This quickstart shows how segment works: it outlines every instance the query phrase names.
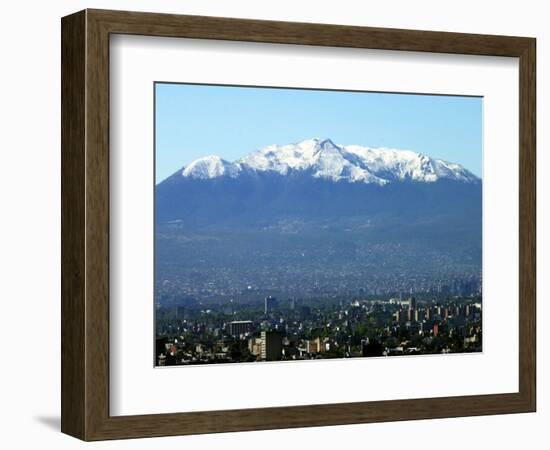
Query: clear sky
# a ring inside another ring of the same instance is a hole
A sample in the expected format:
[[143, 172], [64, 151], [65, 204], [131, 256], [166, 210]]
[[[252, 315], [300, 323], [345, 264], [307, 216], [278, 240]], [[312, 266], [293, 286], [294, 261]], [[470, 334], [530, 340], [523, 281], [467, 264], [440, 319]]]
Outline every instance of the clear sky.
[[373, 147], [387, 147], [413, 150], [431, 156], [460, 164], [480, 177], [482, 170], [482, 98], [468, 97], [288, 89], [156, 83], [156, 179], [157, 183], [196, 159], [208, 155], [217, 155], [229, 161], [233, 161], [255, 150], [271, 144], [288, 144], [316, 137], [329, 138], [337, 144], [355, 144]]

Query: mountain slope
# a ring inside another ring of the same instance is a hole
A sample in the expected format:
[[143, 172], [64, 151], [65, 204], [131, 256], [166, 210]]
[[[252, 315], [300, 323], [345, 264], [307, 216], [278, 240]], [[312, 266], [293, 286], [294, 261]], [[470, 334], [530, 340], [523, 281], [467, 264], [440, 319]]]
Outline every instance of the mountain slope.
[[296, 221], [311, 223], [345, 223], [363, 221], [393, 223], [412, 223], [446, 217], [457, 223], [472, 218], [478, 224], [481, 216], [481, 182], [477, 177], [459, 165], [431, 158], [415, 152], [354, 146], [339, 146], [328, 140], [313, 139], [296, 144], [266, 147], [232, 163], [215, 156], [206, 157], [195, 161], [156, 186], [156, 214], [157, 224], [177, 221], [187, 227], [262, 227], [268, 224]]

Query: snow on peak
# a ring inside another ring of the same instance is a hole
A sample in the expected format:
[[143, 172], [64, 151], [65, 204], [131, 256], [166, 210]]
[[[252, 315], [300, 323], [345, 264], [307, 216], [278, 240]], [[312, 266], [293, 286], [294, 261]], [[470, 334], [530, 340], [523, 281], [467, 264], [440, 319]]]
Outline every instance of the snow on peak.
[[286, 175], [292, 171], [307, 171], [312, 177], [329, 179], [335, 181], [345, 180], [352, 181], [362, 181], [370, 183], [384, 184], [387, 182], [375, 176], [366, 168], [358, 167], [346, 159], [341, 147], [329, 139], [314, 138], [297, 143], [284, 145], [271, 145], [248, 155], [238, 161], [240, 165], [254, 171], [262, 172], [271, 171]]
[[353, 145], [342, 146], [344, 152], [351, 158], [355, 159], [357, 165], [367, 167], [376, 175], [390, 181], [403, 181], [434, 182], [440, 179], [448, 179], [465, 182], [476, 182], [480, 179], [458, 164], [451, 163], [408, 150], [403, 150], [383, 148], [371, 148]]
[[271, 145], [249, 154], [237, 162], [256, 171], [274, 171], [279, 173], [285, 175], [291, 170], [302, 170], [307, 168], [318, 150], [320, 141], [317, 139], [313, 139], [294, 144], [281, 145]]
[[458, 164], [432, 158], [414, 151], [383, 148], [372, 148], [355, 145], [337, 145], [332, 140], [313, 138], [301, 142], [284, 145], [271, 145], [253, 152], [233, 163], [228, 162], [216, 156], [205, 157], [195, 161], [184, 169], [183, 176], [204, 179], [226, 176], [237, 178], [242, 171], [253, 172], [270, 172], [286, 175], [292, 172], [302, 172], [310, 176], [335, 181], [361, 182], [382, 185], [398, 181], [434, 182], [440, 179], [448, 179], [465, 182], [479, 182], [478, 178]]
[[226, 161], [218, 156], [213, 155], [201, 158], [194, 161], [184, 168], [182, 174], [185, 177], [200, 179], [208, 179], [223, 176], [228, 176], [232, 178], [236, 178], [241, 170], [240, 165]]

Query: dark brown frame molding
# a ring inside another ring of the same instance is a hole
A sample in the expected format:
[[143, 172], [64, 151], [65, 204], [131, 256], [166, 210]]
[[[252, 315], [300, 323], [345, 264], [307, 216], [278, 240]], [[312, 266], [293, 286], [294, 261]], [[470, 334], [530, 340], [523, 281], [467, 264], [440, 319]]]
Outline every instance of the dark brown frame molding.
[[[527, 412], [536, 410], [536, 177], [535, 72], [536, 40], [532, 38], [344, 26], [99, 10], [84, 10], [62, 19], [62, 365], [62, 431], [84, 440], [128, 438], [330, 425]], [[109, 415], [109, 51], [109, 36], [116, 33], [152, 36], [160, 36], [410, 51], [515, 57], [519, 57], [520, 99], [518, 107], [520, 122], [520, 138], [518, 143], [520, 163], [519, 214], [520, 219], [519, 296], [519, 393], [299, 406], [254, 409], [114, 417]]]

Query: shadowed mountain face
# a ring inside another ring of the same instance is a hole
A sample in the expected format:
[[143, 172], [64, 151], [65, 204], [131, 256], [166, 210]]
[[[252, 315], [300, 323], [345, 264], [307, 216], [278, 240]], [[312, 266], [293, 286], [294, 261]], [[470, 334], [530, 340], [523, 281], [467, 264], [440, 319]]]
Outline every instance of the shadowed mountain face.
[[271, 173], [243, 174], [239, 178], [221, 177], [205, 180], [182, 177], [169, 179], [157, 186], [156, 201], [157, 225], [177, 221], [185, 228], [258, 228], [291, 221], [345, 226], [361, 221], [373, 224], [406, 227], [412, 223], [431, 223], [438, 227], [440, 219], [447, 221], [446, 229], [455, 224], [469, 223], [473, 226], [479, 226], [481, 219], [481, 184], [441, 180], [433, 183], [403, 182], [380, 186], [372, 184], [341, 182], [305, 177], [298, 173], [283, 175]]
[[245, 283], [262, 276], [259, 268], [272, 275], [268, 268], [287, 267], [271, 285], [288, 283], [295, 274], [308, 272], [302, 280], [294, 283], [317, 283], [310, 273], [333, 274], [341, 283], [342, 271], [353, 272], [356, 281], [399, 271], [406, 279], [430, 272], [435, 278], [444, 271], [448, 279], [479, 273], [481, 266], [482, 187], [481, 180], [461, 166], [408, 151], [335, 145], [332, 141], [314, 139], [296, 144], [267, 147], [232, 163], [213, 156], [195, 161], [156, 186], [156, 242], [157, 280], [198, 276], [194, 271], [215, 269]]

